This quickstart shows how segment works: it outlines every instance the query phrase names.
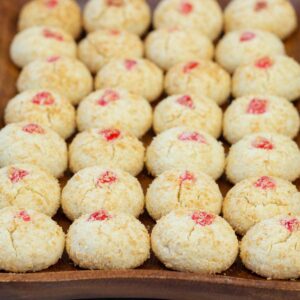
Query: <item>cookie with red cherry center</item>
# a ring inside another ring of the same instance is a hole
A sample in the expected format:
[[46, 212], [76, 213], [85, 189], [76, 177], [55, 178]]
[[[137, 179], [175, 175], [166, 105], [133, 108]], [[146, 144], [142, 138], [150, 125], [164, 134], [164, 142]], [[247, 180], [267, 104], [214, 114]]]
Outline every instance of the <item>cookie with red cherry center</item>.
[[151, 237], [151, 243], [152, 249], [157, 258], [168, 268], [180, 271], [207, 274], [213, 274], [222, 272], [228, 269], [234, 262], [238, 254], [238, 240], [233, 230], [227, 222], [222, 218], [214, 214], [205, 211], [186, 209], [179, 209], [171, 212], [159, 220], [152, 230]]

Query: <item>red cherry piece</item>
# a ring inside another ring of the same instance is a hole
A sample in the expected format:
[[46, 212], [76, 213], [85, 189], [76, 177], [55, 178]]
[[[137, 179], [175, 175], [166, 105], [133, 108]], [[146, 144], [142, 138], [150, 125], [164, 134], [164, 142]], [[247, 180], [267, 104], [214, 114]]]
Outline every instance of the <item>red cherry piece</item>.
[[61, 58], [58, 56], [52, 56], [48, 58], [47, 61], [47, 62], [52, 63], [57, 61]]
[[117, 181], [117, 177], [113, 172], [107, 171], [105, 172], [97, 179], [97, 184], [95, 184], [99, 187], [100, 187], [104, 184], [111, 184]]
[[183, 71], [184, 73], [188, 73], [191, 72], [191, 71], [199, 66], [199, 63], [197, 62], [190, 62], [188, 63], [184, 66]]
[[275, 147], [274, 146], [270, 141], [265, 138], [261, 137], [259, 137], [251, 143], [254, 148], [266, 150], [271, 150]]
[[43, 105], [47, 106], [52, 105], [54, 104], [55, 100], [51, 93], [47, 92], [39, 92], [33, 97], [32, 102], [33, 103], [39, 105]]
[[249, 41], [255, 38], [256, 36], [254, 33], [250, 32], [243, 32], [241, 36], [240, 37], [240, 41], [243, 42]]
[[31, 219], [29, 215], [26, 211], [22, 210], [24, 211], [20, 211], [16, 216], [17, 218], [21, 218], [23, 221], [28, 222], [31, 220]]
[[44, 29], [43, 32], [43, 36], [46, 38], [54, 39], [58, 41], [64, 41], [64, 39], [62, 35], [58, 33], [52, 31], [48, 29]]
[[108, 213], [108, 212], [104, 210], [100, 210], [100, 211], [95, 212], [90, 215], [87, 221], [104, 221], [110, 219], [111, 217]]
[[45, 130], [43, 128], [36, 124], [30, 123], [32, 124], [25, 125], [22, 129], [24, 132], [32, 134], [44, 134], [45, 132]]
[[56, 7], [57, 6], [59, 1], [57, 0], [46, 0], [45, 3], [47, 7], [51, 9]]
[[123, 5], [123, 0], [107, 0], [107, 5], [110, 6], [114, 6], [118, 7]]
[[9, 178], [12, 183], [16, 183], [20, 181], [29, 174], [26, 170], [18, 169], [14, 168], [10, 171]]
[[121, 132], [119, 130], [115, 129], [107, 129], [100, 131], [100, 133], [103, 137], [104, 138], [108, 141], [112, 141], [119, 138], [121, 134]]
[[195, 108], [194, 105], [192, 98], [188, 95], [185, 95], [177, 99], [177, 103], [183, 106], [187, 107], [191, 109], [194, 109]]
[[262, 1], [257, 1], [254, 8], [255, 12], [259, 12], [266, 9], [268, 7], [268, 3], [266, 1], [260, 0]]
[[196, 179], [196, 178], [193, 173], [192, 173], [188, 171], [184, 171], [186, 172], [182, 174], [179, 179], [180, 179], [180, 184], [181, 184], [185, 181], [190, 181], [194, 182]]
[[300, 223], [298, 219], [296, 218], [291, 218], [289, 219], [284, 219], [280, 221], [280, 224], [286, 228], [289, 232], [291, 232], [295, 231], [299, 229], [299, 225]]
[[106, 106], [111, 102], [113, 102], [119, 99], [120, 97], [118, 93], [112, 90], [106, 90], [102, 96], [97, 102], [100, 106]]
[[190, 14], [193, 10], [193, 5], [191, 3], [187, 2], [186, 3], [185, 1], [181, 3], [180, 8], [179, 10], [181, 14], [186, 15]]
[[264, 190], [270, 189], [274, 189], [276, 188], [276, 184], [272, 179], [267, 176], [263, 176], [257, 180], [254, 184], [255, 187], [260, 188]]
[[248, 106], [247, 111], [248, 114], [253, 114], [258, 115], [266, 113], [267, 109], [268, 100], [255, 99], [255, 98], [251, 100]]
[[184, 141], [190, 141], [197, 142], [205, 144], [207, 143], [205, 137], [202, 135], [196, 132], [182, 132], [178, 137], [179, 140]]
[[192, 220], [194, 220], [196, 224], [200, 225], [201, 226], [207, 226], [212, 224], [215, 218], [216, 217], [212, 214], [206, 212], [200, 211], [195, 211], [192, 215]]
[[137, 65], [137, 62], [134, 60], [126, 59], [128, 60], [125, 60], [124, 64], [126, 69], [130, 71]]
[[264, 57], [260, 59], [255, 62], [255, 66], [262, 69], [266, 69], [272, 67], [273, 65], [273, 61], [268, 57]]
[[115, 36], [120, 34], [120, 31], [116, 30], [112, 29], [114, 30], [111, 30], [109, 31], [111, 35], [115, 35]]

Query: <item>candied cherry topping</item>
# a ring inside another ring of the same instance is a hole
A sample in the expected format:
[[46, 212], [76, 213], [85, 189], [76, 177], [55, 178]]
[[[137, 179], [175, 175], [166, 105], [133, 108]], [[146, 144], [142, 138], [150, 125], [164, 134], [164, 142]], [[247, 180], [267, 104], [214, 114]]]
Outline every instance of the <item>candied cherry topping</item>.
[[267, 139], [263, 137], [259, 137], [255, 139], [252, 143], [252, 145], [254, 148], [266, 150], [272, 150], [274, 147], [274, 145]]
[[298, 219], [296, 218], [292, 218], [288, 219], [282, 219], [280, 222], [280, 224], [286, 228], [289, 232], [292, 232], [299, 229], [299, 225], [300, 223]]
[[204, 136], [196, 132], [182, 132], [178, 137], [179, 140], [184, 141], [193, 141], [201, 143], [206, 144], [206, 140]]
[[255, 66], [262, 69], [266, 69], [269, 68], [273, 66], [273, 61], [268, 57], [265, 57], [261, 58], [255, 62]]
[[115, 36], [120, 34], [120, 31], [115, 29], [113, 29], [108, 32], [112, 35], [116, 35]]
[[104, 129], [106, 130], [102, 130], [99, 132], [103, 137], [104, 138], [108, 141], [112, 141], [119, 138], [121, 134], [121, 132], [117, 129]]
[[259, 12], [266, 9], [268, 7], [268, 3], [266, 1], [262, 0], [258, 1], [257, 1], [255, 5], [254, 10], [257, 12]]
[[125, 68], [130, 71], [137, 65], [137, 62], [134, 60], [126, 59], [124, 62]]
[[16, 183], [23, 179], [25, 177], [29, 174], [26, 170], [14, 168], [12, 168], [11, 172], [10, 170], [9, 178], [12, 183]]
[[195, 221], [195, 223], [201, 226], [207, 226], [212, 224], [215, 218], [216, 217], [212, 214], [206, 212], [200, 211], [196, 211], [192, 214], [191, 219]]
[[191, 71], [199, 66], [199, 63], [197, 62], [190, 62], [188, 63], [184, 66], [183, 71], [184, 73], [188, 73], [191, 72]]
[[190, 14], [193, 10], [193, 5], [190, 3], [186, 1], [183, 1], [180, 5], [180, 9], [179, 9], [181, 14], [186, 15]]
[[62, 35], [58, 33], [52, 31], [48, 29], [44, 29], [43, 32], [43, 36], [46, 38], [54, 39], [58, 41], [64, 41], [64, 39]]
[[119, 99], [120, 98], [118, 93], [112, 90], [106, 90], [102, 96], [97, 102], [100, 106], [106, 106], [111, 102], [113, 102]]
[[123, 0], [107, 0], [107, 5], [110, 6], [116, 6], [118, 7], [123, 5]]
[[87, 221], [102, 221], [110, 219], [111, 217], [108, 213], [108, 212], [104, 210], [100, 210], [100, 211], [95, 212], [90, 215]]
[[187, 107], [191, 109], [194, 109], [195, 108], [194, 105], [192, 98], [188, 95], [185, 95], [183, 96], [179, 98], [178, 98], [176, 102], [181, 105]]
[[35, 95], [32, 100], [32, 103], [39, 105], [43, 105], [47, 106], [52, 105], [54, 104], [55, 100], [51, 93], [44, 91], [45, 92], [40, 92]]
[[269, 189], [274, 189], [276, 187], [276, 183], [271, 178], [267, 176], [263, 176], [257, 180], [254, 184], [255, 187], [260, 188], [264, 190]]
[[248, 106], [247, 111], [248, 114], [253, 114], [257, 115], [266, 113], [267, 109], [268, 100], [256, 99], [255, 98], [251, 100]]
[[196, 179], [196, 178], [193, 173], [189, 172], [190, 171], [186, 171], [180, 176], [179, 181], [180, 179], [180, 184], [181, 184], [186, 181], [190, 181], [194, 182]]
[[100, 187], [104, 184], [111, 184], [117, 181], [117, 177], [113, 172], [109, 171], [105, 171], [97, 180], [97, 184], [95, 184], [99, 187]]
[[30, 123], [32, 124], [28, 124], [23, 127], [22, 130], [27, 133], [34, 134], [44, 134], [45, 132], [45, 130], [43, 128], [36, 124]]
[[52, 63], [58, 61], [60, 58], [60, 56], [52, 56], [48, 58], [47, 61], [47, 62]]
[[48, 8], [55, 8], [58, 4], [59, 0], [46, 0], [45, 3]]
[[20, 211], [16, 216], [17, 218], [21, 218], [23, 221], [28, 222], [31, 220], [31, 219], [28, 213], [24, 210], [22, 211]]
[[255, 38], [257, 36], [252, 32], [243, 32], [240, 37], [240, 41], [243, 42], [249, 41]]

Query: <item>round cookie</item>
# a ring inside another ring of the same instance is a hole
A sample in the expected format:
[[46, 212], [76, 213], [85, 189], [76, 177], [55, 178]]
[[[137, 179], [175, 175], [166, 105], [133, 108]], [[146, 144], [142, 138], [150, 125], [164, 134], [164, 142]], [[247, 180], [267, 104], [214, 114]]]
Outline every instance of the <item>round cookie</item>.
[[80, 42], [78, 48], [78, 54], [80, 59], [89, 69], [93, 73], [97, 73], [110, 59], [117, 58], [135, 57], [138, 58], [142, 57], [144, 52], [144, 48], [143, 43], [140, 38], [136, 35], [126, 31], [122, 30], [117, 30], [113, 29], [109, 30], [101, 29], [103, 30], [98, 30], [87, 35], [87, 37]]
[[215, 63], [210, 61], [201, 60], [195, 60], [177, 64], [168, 71], [165, 80], [165, 90], [170, 95], [188, 93], [190, 93], [200, 97], [203, 96], [210, 98], [220, 105], [227, 101], [230, 94], [231, 86], [231, 79], [228, 73]]
[[118, 87], [126, 89], [131, 92], [144, 97], [150, 102], [156, 100], [161, 94], [163, 90], [163, 72], [154, 64], [148, 60], [144, 59], [133, 59], [114, 59], [105, 65], [103, 67], [98, 73], [95, 79], [95, 89], [110, 88], [114, 88]]
[[87, 32], [89, 32], [104, 28], [109, 29], [123, 29], [127, 31], [141, 36], [145, 33], [149, 26], [151, 21], [151, 16], [150, 9], [146, 1], [142, 0], [89, 0], [84, 9], [83, 16], [84, 26]]
[[203, 34], [195, 30], [166, 29], [159, 29], [154, 31], [153, 31], [147, 36], [145, 44], [146, 57], [158, 65], [161, 69], [167, 70], [178, 63], [191, 60], [204, 59], [212, 59], [214, 51], [213, 43]]
[[246, 136], [235, 144], [231, 146], [229, 153], [226, 160], [226, 174], [228, 178], [232, 183], [236, 183], [244, 179], [257, 176], [265, 176], [263, 175], [279, 177], [291, 181], [296, 180], [300, 175], [300, 152], [296, 143], [288, 137], [282, 135], [271, 133], [259, 133]]
[[261, 276], [271, 279], [295, 279], [299, 277], [300, 271], [300, 265], [299, 258], [300, 250], [298, 246], [300, 239], [300, 217], [280, 216], [262, 221], [251, 228], [246, 234], [242, 240], [241, 245], [241, 252], [240, 254], [242, 261], [247, 268]]
[[193, 96], [186, 94], [179, 95], [170, 96], [158, 103], [159, 104], [155, 107], [154, 116], [154, 122], [153, 126], [156, 133], [160, 133], [168, 129], [179, 126], [184, 126], [198, 130], [202, 130], [210, 134], [216, 138], [220, 136], [222, 129], [222, 111], [215, 102], [210, 99], [205, 97]]
[[18, 66], [23, 67], [29, 63], [36, 59], [43, 59], [48, 57], [57, 55], [61, 56], [65, 56], [73, 58], [76, 58], [77, 52], [77, 47], [75, 42], [71, 36], [68, 33], [61, 29], [53, 27], [38, 26], [34, 26], [27, 29], [17, 34], [14, 38], [10, 47], [10, 55], [13, 62]]
[[19, 92], [22, 92], [29, 89], [49, 89], [57, 92], [69, 99], [71, 103], [75, 105], [79, 103], [83, 97], [87, 96], [92, 91], [93, 85], [93, 79], [90, 73], [83, 63], [75, 59], [72, 59], [67, 57], [53, 56], [44, 60], [38, 59], [30, 63], [24, 68], [19, 76], [17, 83], [17, 88]]
[[106, 129], [90, 129], [78, 134], [73, 140], [69, 148], [69, 159], [70, 169], [75, 173], [84, 168], [98, 165], [102, 166], [107, 165], [113, 168], [118, 168], [128, 172], [129, 173], [134, 176], [142, 171], [144, 163], [144, 154], [145, 150], [143, 144], [133, 135], [127, 132], [112, 128], [108, 128]]
[[21, 122], [31, 122], [40, 124], [40, 125], [48, 127], [58, 133], [62, 138], [66, 139], [72, 135], [75, 130], [75, 110], [68, 100], [56, 93], [48, 90], [27, 90], [11, 99], [6, 106], [4, 118], [6, 124]]
[[52, 26], [60, 28], [66, 31], [75, 38], [79, 36], [81, 32], [81, 13], [80, 8], [77, 3], [73, 0], [33, 0], [25, 4], [22, 9], [20, 14], [18, 26], [19, 30], [21, 31], [27, 28], [39, 25]]
[[221, 143], [220, 143], [210, 135], [200, 131], [196, 131], [183, 127], [176, 127], [165, 131], [153, 139], [150, 145], [147, 149], [146, 156], [146, 165], [150, 173], [154, 176], [158, 176], [165, 171], [176, 168], [185, 169], [195, 172], [203, 172], [209, 175], [214, 179], [219, 178], [223, 173], [225, 161], [224, 149]]
[[77, 112], [77, 124], [79, 131], [86, 130], [90, 128], [103, 128], [112, 127], [131, 132], [133, 134], [139, 138], [143, 136], [150, 128], [152, 123], [152, 109], [147, 100], [142, 97], [129, 92], [124, 89], [118, 88], [110, 89], [105, 89], [99, 90], [91, 94], [82, 101], [79, 106]]
[[71, 221], [78, 218], [84, 214], [91, 213], [98, 210], [103, 209], [110, 211], [122, 212], [130, 214], [137, 217], [143, 212], [144, 204], [144, 196], [143, 191], [139, 182], [137, 179], [128, 173], [121, 170], [95, 166], [81, 170], [70, 179], [64, 188], [62, 194], [62, 207], [64, 212]]
[[175, 28], [194, 29], [206, 35], [212, 40], [216, 39], [222, 31], [223, 23], [223, 17], [221, 9], [217, 1], [213, 0], [163, 0], [158, 5], [154, 13], [154, 28]]
[[260, 58], [250, 63], [242, 65], [235, 70], [232, 81], [232, 93], [234, 97], [239, 97], [254, 94], [268, 94], [283, 97], [291, 101], [297, 100], [300, 96], [300, 65], [293, 58], [281, 55], [275, 56], [268, 56]]
[[257, 95], [255, 96], [247, 96], [236, 99], [231, 103], [225, 112], [223, 126], [223, 134], [227, 141], [233, 144], [248, 134], [259, 132], [271, 132], [285, 135], [293, 139], [298, 134], [300, 123], [299, 115], [297, 109], [288, 101], [286, 99], [274, 96]]
[[61, 177], [66, 169], [67, 167], [67, 147], [65, 142], [57, 133], [50, 129], [33, 123], [20, 122], [22, 123], [13, 123], [5, 126], [0, 132], [0, 167], [7, 166], [12, 164], [27, 163], [36, 165], [56, 177]]
[[134, 217], [130, 215], [122, 213], [112, 213], [104, 210], [100, 210], [90, 214], [83, 215], [70, 226], [67, 236], [66, 245], [66, 249], [71, 259], [74, 263], [82, 268], [91, 269], [101, 269], [105, 270], [114, 269], [126, 269], [135, 268], [143, 264], [150, 256], [150, 241], [148, 232], [144, 225]]
[[230, 32], [225, 35], [219, 42], [216, 48], [216, 61], [226, 70], [230, 73], [234, 72], [238, 66], [249, 63], [258, 58], [270, 55], [285, 55], [285, 50], [283, 42], [275, 35], [269, 32], [261, 30], [253, 29], [241, 29], [239, 30]]
[[223, 216], [239, 235], [243, 235], [254, 225], [260, 221], [280, 215], [300, 215], [300, 194], [295, 186], [288, 181], [279, 178], [266, 176], [262, 176], [242, 180], [233, 187], [226, 195], [223, 205]]
[[47, 215], [30, 210], [21, 210], [15, 207], [7, 207], [0, 210], [0, 269], [10, 272], [34, 272], [46, 269], [52, 265], [56, 264], [61, 257], [63, 253], [65, 242], [65, 236], [61, 227]]
[[260, 29], [272, 32], [282, 39], [287, 37], [297, 28], [297, 18], [295, 10], [289, 0], [232, 0], [226, 8], [224, 16], [225, 20], [225, 29], [227, 32], [233, 30], [249, 28]]
[[218, 186], [210, 176], [200, 172], [191, 172], [186, 170], [172, 169], [164, 172], [156, 178], [154, 180], [150, 185], [147, 191], [146, 198], [146, 208], [148, 212], [153, 219], [157, 220], [166, 215], [174, 209], [185, 208], [191, 208], [203, 210], [217, 214], [221, 212], [222, 200], [223, 198]]
[[202, 274], [211, 274], [220, 273], [228, 269], [234, 262], [238, 254], [238, 240], [233, 230], [227, 222], [222, 218], [216, 215], [204, 211], [179, 209], [171, 212], [159, 220], [152, 230], [151, 239], [152, 250], [160, 261], [168, 268], [179, 271], [190, 272], [194, 272]]
[[0, 209], [9, 206], [14, 206], [20, 209], [32, 209], [50, 216], [51, 218], [57, 211], [60, 204], [60, 187], [58, 181], [52, 176], [35, 165], [25, 164], [17, 164], [15, 165], [11, 165], [0, 169]]

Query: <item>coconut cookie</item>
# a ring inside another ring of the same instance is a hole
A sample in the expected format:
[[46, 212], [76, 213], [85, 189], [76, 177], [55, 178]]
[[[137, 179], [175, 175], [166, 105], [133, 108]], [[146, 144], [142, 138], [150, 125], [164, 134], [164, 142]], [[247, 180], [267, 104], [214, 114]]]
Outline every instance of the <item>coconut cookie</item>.
[[134, 57], [139, 58], [143, 56], [144, 48], [143, 43], [140, 38], [136, 35], [132, 33], [122, 30], [110, 29], [101, 29], [103, 30], [98, 30], [87, 35], [87, 37], [81, 41], [78, 48], [78, 52], [80, 60], [87, 66], [92, 73], [96, 73], [110, 60], [114, 58], [119, 58]]
[[62, 194], [62, 207], [65, 214], [72, 220], [79, 218], [81, 215], [93, 212], [102, 209], [127, 213], [137, 217], [143, 212], [144, 204], [144, 196], [143, 191], [139, 182], [137, 179], [128, 173], [120, 170], [95, 166], [81, 170], [72, 177], [64, 188]]
[[221, 210], [222, 200], [222, 195], [217, 184], [216, 184], [212, 178], [205, 174], [200, 172], [193, 172], [185, 170], [173, 169], [164, 172], [156, 178], [154, 180], [148, 188], [146, 196], [146, 207], [148, 212], [153, 219], [157, 220], [166, 215], [172, 210], [180, 208], [192, 208], [199, 209], [214, 213], [219, 214]]
[[101, 269], [105, 270], [114, 269], [128, 269], [135, 268], [143, 264], [150, 256], [150, 241], [148, 232], [144, 225], [133, 216], [122, 213], [112, 213], [105, 210], [101, 210], [93, 213], [84, 215], [75, 221], [70, 227], [67, 236], [66, 245], [66, 249], [71, 259], [74, 263], [82, 268], [89, 269]]
[[98, 29], [123, 29], [127, 31], [141, 36], [145, 33], [149, 26], [151, 21], [151, 16], [150, 9], [146, 1], [142, 0], [89, 0], [84, 9], [83, 18], [84, 22], [84, 26], [87, 32], [94, 31]]
[[299, 259], [300, 251], [299, 247], [300, 235], [300, 218], [291, 216], [280, 216], [262, 221], [251, 228], [246, 234], [242, 240], [241, 245], [241, 252], [240, 254], [242, 261], [247, 268], [261, 276], [271, 279], [295, 279], [299, 277], [300, 271], [300, 264]]
[[255, 224], [265, 219], [280, 215], [300, 215], [300, 194], [295, 186], [288, 181], [279, 178], [266, 176], [261, 176], [242, 180], [233, 187], [226, 195], [223, 205], [223, 216], [230, 224], [238, 234], [243, 235]]
[[144, 59], [133, 59], [114, 59], [105, 65], [103, 67], [98, 73], [95, 80], [95, 89], [110, 88], [116, 88], [118, 87], [126, 89], [131, 92], [144, 97], [150, 102], [156, 100], [161, 94], [163, 90], [163, 72], [154, 64], [148, 60]]
[[210, 99], [205, 97], [193, 96], [186, 94], [179, 95], [175, 95], [167, 97], [156, 106], [154, 113], [154, 122], [153, 126], [156, 133], [160, 133], [168, 129], [179, 126], [186, 126], [198, 130], [202, 130], [210, 134], [216, 138], [220, 136], [222, 128], [222, 111], [215, 102]]
[[212, 42], [203, 34], [195, 30], [166, 29], [159, 29], [151, 32], [147, 37], [145, 44], [146, 54], [147, 58], [156, 63], [161, 69], [167, 70], [178, 63], [179, 63], [191, 60], [204, 59], [212, 59], [214, 50]]
[[22, 9], [20, 14], [18, 26], [20, 31], [21, 31], [27, 28], [39, 25], [52, 26], [60, 28], [66, 31], [75, 38], [77, 38], [81, 32], [81, 13], [80, 8], [77, 3], [73, 0], [33, 0], [25, 4]]
[[55, 214], [60, 204], [60, 187], [58, 181], [48, 173], [33, 165], [25, 164], [17, 164], [15, 165], [11, 165], [0, 169], [0, 209], [9, 206], [14, 206], [20, 209], [32, 209], [50, 216], [51, 217]]
[[82, 101], [79, 106], [77, 112], [77, 126], [80, 131], [86, 130], [90, 128], [104, 128], [113, 127], [130, 132], [137, 137], [142, 137], [150, 128], [152, 124], [152, 108], [146, 99], [141, 96], [131, 93], [124, 89], [118, 88], [111, 89], [107, 88], [108, 89], [99, 90], [91, 94]]
[[239, 30], [230, 32], [225, 35], [220, 41], [217, 46], [216, 51], [216, 61], [226, 70], [230, 73], [234, 72], [238, 66], [251, 62], [258, 58], [271, 55], [285, 55], [285, 50], [283, 42], [275, 35], [269, 32], [261, 30], [253, 29], [241, 29]]
[[48, 128], [32, 123], [20, 122], [22, 123], [13, 123], [6, 126], [0, 131], [0, 165], [1, 167], [13, 164], [26, 163], [37, 165], [57, 178], [62, 176], [67, 167], [67, 147], [65, 141], [55, 132]]
[[225, 30], [229, 31], [248, 28], [255, 28], [269, 31], [275, 34], [280, 38], [283, 39], [289, 36], [297, 27], [297, 18], [295, 10], [289, 0], [232, 0], [225, 10]]
[[224, 117], [223, 134], [227, 141], [233, 144], [248, 134], [259, 132], [271, 132], [285, 135], [293, 139], [298, 134], [300, 123], [299, 115], [297, 110], [290, 102], [283, 98], [272, 96], [256, 95], [258, 96], [247, 96], [236, 99], [230, 105], [225, 112]]
[[68, 100], [56, 93], [48, 90], [27, 90], [11, 99], [6, 107], [4, 118], [6, 124], [21, 122], [31, 122], [40, 124], [40, 125], [48, 127], [58, 133], [62, 138], [66, 139], [72, 135], [75, 129], [75, 110]]
[[232, 82], [232, 92], [233, 96], [238, 97], [251, 94], [268, 94], [283, 97], [291, 101], [297, 100], [300, 96], [300, 65], [292, 58], [281, 55], [275, 56], [268, 56], [260, 58], [248, 64], [242, 65], [235, 70]]
[[157, 176], [166, 171], [174, 168], [185, 169], [195, 172], [203, 172], [209, 175], [214, 179], [218, 178], [222, 175], [224, 168], [224, 162], [225, 158], [223, 145], [210, 135], [206, 133], [189, 129], [184, 127], [177, 127], [165, 131], [153, 139], [150, 145], [147, 149], [146, 158], [146, 164], [149, 171], [153, 176]]
[[296, 180], [300, 175], [300, 152], [296, 143], [288, 137], [282, 135], [271, 133], [258, 133], [249, 135], [248, 135], [235, 144], [231, 146], [226, 162], [226, 175], [231, 182], [236, 183], [246, 178], [265, 175], [279, 177], [291, 181]]
[[190, 93], [200, 97], [203, 96], [210, 98], [220, 105], [227, 101], [230, 94], [231, 84], [231, 79], [229, 74], [214, 62], [202, 60], [197, 60], [177, 64], [168, 71], [165, 80], [165, 90], [170, 95], [188, 93]]
[[65, 242], [65, 236], [61, 227], [47, 215], [30, 210], [21, 210], [15, 207], [8, 207], [0, 210], [0, 269], [10, 272], [36, 272], [47, 268], [57, 263], [63, 253]]
[[90, 73], [83, 63], [77, 60], [66, 57], [57, 56], [53, 56], [44, 60], [40, 59], [34, 61], [30, 63], [24, 68], [19, 76], [17, 83], [17, 88], [19, 92], [22, 92], [29, 89], [47, 89], [55, 91], [66, 97], [74, 105], [78, 104], [82, 98], [86, 96], [92, 91], [93, 85], [93, 80]]
[[70, 169], [75, 173], [84, 168], [99, 165], [101, 166], [108, 165], [113, 168], [118, 168], [128, 172], [129, 173], [135, 176], [142, 171], [144, 163], [144, 154], [145, 150], [143, 144], [133, 135], [127, 132], [112, 128], [108, 128], [106, 129], [90, 129], [79, 134], [75, 137], [70, 146], [69, 151]]
[[154, 28], [183, 28], [188, 30], [193, 29], [202, 33], [209, 37], [212, 40], [216, 39], [222, 31], [223, 23], [223, 17], [221, 9], [217, 1], [213, 0], [162, 0], [158, 5], [154, 13]]
[[238, 240], [233, 230], [230, 226], [223, 218], [208, 212], [197, 210], [188, 210], [180, 209], [171, 212], [159, 220], [152, 230], [151, 239], [152, 250], [160, 261], [168, 268], [180, 271], [201, 273], [204, 274], [211, 274], [220, 273], [228, 269], [234, 262], [238, 254]]

